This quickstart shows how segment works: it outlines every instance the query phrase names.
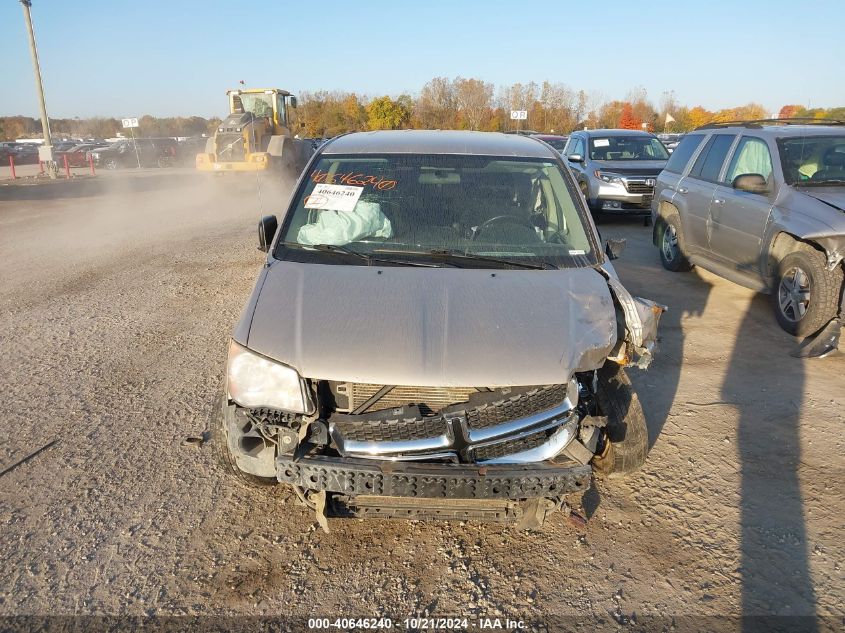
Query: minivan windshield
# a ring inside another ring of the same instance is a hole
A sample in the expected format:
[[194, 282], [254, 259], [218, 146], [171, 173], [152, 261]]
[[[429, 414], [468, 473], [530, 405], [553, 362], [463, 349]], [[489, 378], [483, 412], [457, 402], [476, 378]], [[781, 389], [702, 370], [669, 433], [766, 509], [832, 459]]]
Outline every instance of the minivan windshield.
[[613, 161], [660, 160], [667, 160], [669, 155], [664, 145], [655, 137], [631, 135], [633, 136], [612, 136], [604, 138], [599, 137], [590, 139], [590, 160]]
[[598, 256], [590, 227], [576, 203], [577, 191], [554, 160], [491, 156], [394, 154], [386, 155], [324, 155], [309, 170], [284, 221], [275, 258], [334, 263], [343, 255], [364, 253], [372, 258], [346, 257], [342, 263], [358, 263], [390, 259], [392, 263], [425, 261], [466, 268], [506, 267], [508, 261], [526, 269], [596, 265]]
[[777, 143], [783, 167], [784, 178], [787, 184], [830, 184], [840, 187], [845, 179], [845, 135], [812, 135], [810, 136], [792, 136], [778, 139]]

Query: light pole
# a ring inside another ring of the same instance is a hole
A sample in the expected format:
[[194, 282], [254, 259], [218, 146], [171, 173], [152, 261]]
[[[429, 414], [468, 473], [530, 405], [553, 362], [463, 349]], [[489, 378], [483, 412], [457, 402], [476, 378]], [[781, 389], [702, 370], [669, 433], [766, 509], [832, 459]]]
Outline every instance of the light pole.
[[44, 141], [44, 151], [39, 151], [39, 159], [47, 163], [49, 173], [51, 178], [57, 178], [55, 162], [53, 160], [49, 121], [47, 113], [42, 81], [40, 68], [30, 10], [31, 8], [31, 0], [20, 0], [23, 10], [29, 38], [30, 49], [34, 70], [36, 86], [38, 92], [42, 126]]

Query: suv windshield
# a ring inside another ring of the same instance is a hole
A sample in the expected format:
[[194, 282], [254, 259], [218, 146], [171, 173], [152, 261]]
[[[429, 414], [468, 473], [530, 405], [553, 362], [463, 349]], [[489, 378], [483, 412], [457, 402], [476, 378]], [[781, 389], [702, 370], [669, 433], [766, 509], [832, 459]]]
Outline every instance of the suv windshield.
[[832, 181], [845, 181], [845, 135], [833, 136], [814, 136], [780, 138], [777, 142], [781, 159], [785, 181], [789, 184]]
[[605, 138], [590, 138], [590, 160], [615, 161], [658, 160], [667, 160], [669, 155], [664, 146], [657, 138], [644, 136], [613, 136]]
[[[479, 268], [507, 265], [508, 261], [524, 266], [535, 263], [536, 267], [587, 266], [598, 262], [590, 231], [575, 203], [575, 190], [556, 162], [549, 160], [482, 156], [397, 154], [393, 155], [323, 156], [307, 175], [283, 224], [276, 258], [335, 263], [327, 249], [307, 248], [322, 245], [342, 246], [348, 251], [400, 261], [443, 261], [446, 253], [449, 265]], [[353, 262], [365, 261], [358, 256]]]

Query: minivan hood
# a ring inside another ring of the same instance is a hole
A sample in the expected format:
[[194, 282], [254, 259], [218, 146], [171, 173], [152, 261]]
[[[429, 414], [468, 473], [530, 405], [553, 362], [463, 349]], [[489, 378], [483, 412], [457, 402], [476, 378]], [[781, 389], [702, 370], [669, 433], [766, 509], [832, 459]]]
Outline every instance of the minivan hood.
[[666, 160], [652, 161], [637, 160], [627, 161], [620, 160], [614, 161], [610, 161], [592, 160], [591, 166], [597, 169], [623, 175], [656, 176], [665, 168]]
[[845, 188], [841, 187], [829, 187], [822, 188], [814, 187], [812, 188], [800, 188], [799, 191], [804, 194], [817, 199], [827, 204], [836, 208], [841, 211], [845, 209]]
[[[394, 385], [491, 387], [562, 383], [568, 380], [573, 372], [600, 368], [617, 338], [615, 307], [606, 281], [597, 270], [586, 268], [545, 271], [331, 265], [275, 261], [265, 272], [253, 299], [254, 308], [245, 344], [251, 349], [290, 366], [306, 378]], [[249, 305], [243, 319], [250, 319]], [[236, 331], [246, 332], [242, 322]]]

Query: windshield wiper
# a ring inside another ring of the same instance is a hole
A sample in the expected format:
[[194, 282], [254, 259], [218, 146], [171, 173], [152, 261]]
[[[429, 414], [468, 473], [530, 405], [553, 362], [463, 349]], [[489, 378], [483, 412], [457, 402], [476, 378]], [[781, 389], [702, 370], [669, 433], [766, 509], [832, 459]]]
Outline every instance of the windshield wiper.
[[845, 180], [841, 179], [818, 179], [820, 180], [815, 180], [799, 181], [794, 183], [793, 186], [816, 186], [839, 185], [845, 185]]
[[432, 249], [424, 251], [388, 250], [377, 249], [373, 252], [381, 252], [395, 254], [422, 255], [436, 258], [451, 259], [459, 259], [477, 261], [481, 261], [520, 268], [541, 270], [548, 269], [557, 269], [557, 267], [549, 262], [543, 261], [536, 263], [524, 262], [475, 254], [474, 253], [444, 249]]
[[432, 264], [421, 262], [375, 257], [366, 253], [346, 248], [342, 246], [326, 244], [307, 245], [294, 242], [283, 242], [281, 244], [286, 247], [304, 250], [314, 250], [326, 253], [337, 253], [360, 258], [364, 260], [371, 266], [373, 262], [390, 263], [399, 265], [423, 267], [440, 267], [436, 264]]

